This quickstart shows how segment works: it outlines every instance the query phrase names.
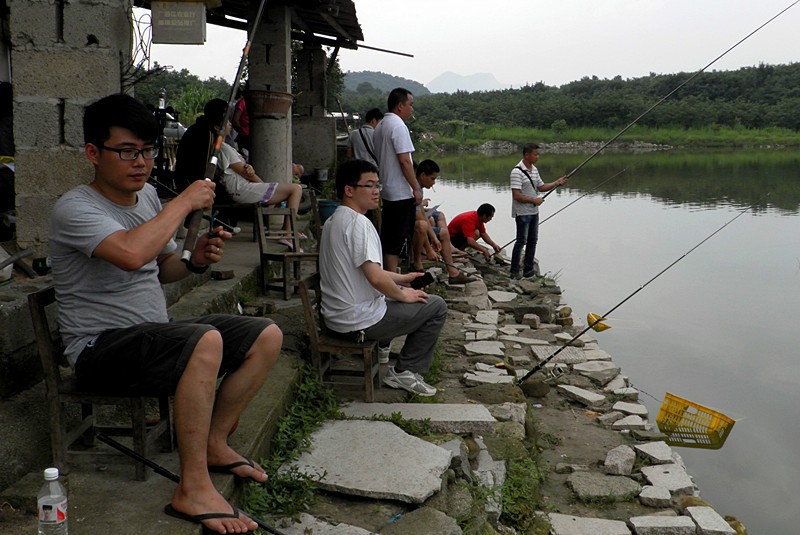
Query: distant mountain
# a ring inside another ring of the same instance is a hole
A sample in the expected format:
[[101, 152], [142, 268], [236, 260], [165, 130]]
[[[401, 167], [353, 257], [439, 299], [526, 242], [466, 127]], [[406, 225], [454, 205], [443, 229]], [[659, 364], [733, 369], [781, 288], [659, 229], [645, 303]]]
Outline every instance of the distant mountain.
[[487, 91], [510, 88], [509, 84], [502, 84], [490, 73], [478, 73], [470, 75], [461, 75], [451, 72], [445, 72], [428, 83], [427, 86], [432, 93], [452, 93], [460, 90], [469, 92], [480, 91]]
[[413, 94], [418, 96], [430, 94], [430, 91], [422, 84], [418, 82], [404, 78], [387, 74], [382, 72], [368, 71], [360, 71], [356, 72], [347, 72], [344, 76], [344, 84], [346, 90], [364, 94], [370, 93], [376, 90], [385, 94], [398, 87], [402, 87], [408, 89]]

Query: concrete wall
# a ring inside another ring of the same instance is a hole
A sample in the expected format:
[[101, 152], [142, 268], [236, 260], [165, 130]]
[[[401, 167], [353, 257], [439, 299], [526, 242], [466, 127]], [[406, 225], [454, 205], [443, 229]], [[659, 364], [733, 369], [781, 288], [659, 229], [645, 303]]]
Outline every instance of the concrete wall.
[[131, 45], [130, 4], [128, 0], [80, 0], [65, 2], [26, 0], [9, 0], [9, 29], [11, 44], [11, 65], [14, 96], [14, 132], [16, 147], [16, 169], [15, 180], [17, 223], [17, 242], [20, 247], [33, 247], [39, 255], [46, 252], [49, 217], [53, 203], [63, 192], [91, 178], [91, 167], [83, 156], [82, 117], [84, 106], [103, 96], [120, 91], [122, 66], [129, 62]]
[[292, 137], [294, 161], [303, 165], [308, 172], [316, 169], [333, 169], [336, 164], [335, 121], [334, 117], [293, 117]]

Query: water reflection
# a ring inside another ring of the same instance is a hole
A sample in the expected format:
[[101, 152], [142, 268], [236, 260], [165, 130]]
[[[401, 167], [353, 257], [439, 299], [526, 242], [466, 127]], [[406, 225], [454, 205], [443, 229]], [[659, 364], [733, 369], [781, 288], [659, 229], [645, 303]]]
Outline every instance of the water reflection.
[[[609, 197], [646, 194], [668, 205], [688, 205], [701, 209], [723, 205], [737, 207], [752, 206], [755, 214], [773, 208], [788, 215], [796, 215], [800, 206], [800, 185], [798, 181], [800, 154], [796, 151], [739, 150], [722, 152], [704, 153], [675, 151], [640, 154], [601, 154], [576, 173], [564, 188], [584, 192], [596, 189], [599, 194]], [[510, 170], [520, 159], [520, 155], [490, 156], [471, 154], [449, 154], [434, 156], [442, 169], [442, 176], [467, 189], [479, 185], [489, 186], [496, 192], [508, 192], [508, 177]], [[586, 155], [544, 153], [537, 166], [546, 182], [568, 173], [586, 160]], [[628, 171], [598, 188], [601, 182], [623, 169]]]
[[[800, 155], [786, 151], [737, 151], [722, 153], [685, 153], [597, 156], [562, 188], [549, 195], [540, 212], [545, 219], [585, 193], [589, 194], [542, 226], [537, 253], [543, 271], [556, 273], [566, 301], [579, 315], [607, 310], [746, 207], [756, 206], [614, 312], [607, 321], [613, 328], [594, 335], [644, 394], [640, 397], [650, 411], [652, 421], [667, 390], [718, 408], [737, 419], [736, 431], [721, 450], [679, 449], [704, 496], [723, 514], [738, 515], [753, 533], [777, 534], [797, 532], [795, 514], [800, 508], [800, 471], [795, 454], [800, 444], [796, 430], [797, 390], [800, 385], [796, 312], [800, 297], [800, 188], [797, 184]], [[521, 156], [437, 155], [431, 155], [442, 166], [442, 179], [429, 195], [451, 217], [490, 201], [498, 213], [486, 229], [497, 243], [505, 243], [515, 237], [507, 175]], [[587, 155], [544, 154], [538, 166], [546, 182], [579, 164]], [[592, 188], [623, 168], [628, 171], [591, 193]]]

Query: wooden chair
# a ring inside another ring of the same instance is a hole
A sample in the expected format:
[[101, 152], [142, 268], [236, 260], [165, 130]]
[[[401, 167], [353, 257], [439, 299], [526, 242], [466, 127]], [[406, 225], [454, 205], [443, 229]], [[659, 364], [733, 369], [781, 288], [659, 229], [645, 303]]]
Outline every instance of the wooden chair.
[[[339, 338], [327, 334], [321, 312], [320, 274], [317, 273], [299, 282], [299, 289], [309, 333], [312, 363], [323, 383], [340, 384], [352, 386], [363, 384], [366, 402], [374, 402], [374, 383], [379, 377], [380, 365], [376, 356], [377, 341], [367, 341], [360, 343]], [[341, 355], [354, 355], [361, 358], [361, 368], [347, 368], [337, 365], [336, 354]], [[315, 297], [310, 296], [313, 290]], [[380, 389], [380, 380], [377, 385]]]
[[[36, 342], [44, 373], [53, 459], [54, 464], [63, 473], [69, 473], [71, 463], [103, 463], [128, 458], [115, 452], [93, 449], [95, 434], [102, 433], [113, 436], [132, 436], [134, 451], [146, 458], [148, 450], [160, 439], [164, 449], [171, 451], [173, 443], [173, 429], [171, 423], [171, 411], [168, 396], [146, 396], [127, 393], [104, 393], [85, 391], [78, 388], [77, 381], [71, 372], [62, 372], [63, 346], [54, 323], [49, 322], [48, 308], [55, 303], [55, 289], [51, 286], [28, 295], [28, 302], [36, 338]], [[127, 408], [131, 426], [114, 426], [98, 425], [94, 411], [95, 405], [123, 406]], [[160, 420], [153, 424], [146, 423], [145, 402], [148, 398], [158, 398]], [[80, 404], [81, 408], [80, 422], [69, 428], [66, 407], [67, 403]], [[144, 463], [135, 462], [135, 475], [137, 480], [146, 480], [149, 474]], [[83, 443], [84, 449], [70, 448], [80, 439]]]
[[[318, 272], [318, 264], [319, 256], [317, 252], [298, 252], [301, 244], [297, 227], [297, 215], [295, 209], [266, 206], [262, 206], [257, 209], [256, 223], [259, 243], [261, 266], [260, 275], [262, 290], [265, 294], [270, 290], [278, 290], [283, 292], [284, 299], [288, 300], [301, 279], [301, 268], [302, 262], [315, 262], [314, 270]], [[268, 224], [264, 220], [273, 215], [288, 217], [290, 222], [290, 231], [288, 235], [276, 235], [268, 233]], [[279, 239], [287, 239], [292, 243], [293, 251], [276, 251], [271, 243]], [[270, 262], [277, 262], [281, 264], [282, 270], [281, 276], [272, 276]]]

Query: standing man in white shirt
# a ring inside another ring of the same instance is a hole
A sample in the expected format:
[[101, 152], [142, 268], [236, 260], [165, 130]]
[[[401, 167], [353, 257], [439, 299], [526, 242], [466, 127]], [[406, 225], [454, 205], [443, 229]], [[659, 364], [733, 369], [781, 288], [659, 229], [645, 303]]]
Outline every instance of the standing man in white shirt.
[[[523, 146], [523, 158], [512, 170], [510, 174], [510, 184], [512, 192], [512, 215], [516, 222], [516, 239], [513, 249], [511, 262], [510, 275], [512, 279], [528, 278], [536, 275], [534, 268], [536, 247], [538, 239], [539, 207], [545, 200], [538, 193], [548, 191], [567, 182], [567, 177], [563, 176], [552, 182], [544, 184], [535, 165], [539, 158], [539, 145], [531, 143]], [[520, 274], [520, 263], [523, 247], [525, 251], [522, 276]]]
[[350, 133], [348, 140], [347, 159], [361, 159], [366, 160], [377, 166], [378, 164], [375, 157], [375, 152], [373, 140], [374, 129], [383, 118], [383, 114], [378, 108], [374, 108], [367, 111], [365, 115], [364, 124], [356, 130]]
[[411, 92], [403, 88], [396, 88], [390, 92], [387, 102], [387, 107], [389, 111], [375, 129], [373, 138], [376, 156], [378, 160], [383, 202], [381, 234], [381, 240], [384, 256], [384, 269], [395, 272], [397, 268], [401, 254], [408, 254], [415, 222], [415, 207], [422, 202], [422, 192], [414, 172], [412, 156], [414, 149], [409, 130], [405, 123], [413, 117], [414, 98]]

